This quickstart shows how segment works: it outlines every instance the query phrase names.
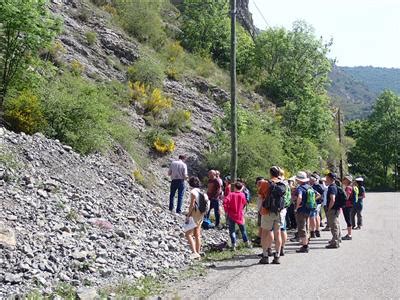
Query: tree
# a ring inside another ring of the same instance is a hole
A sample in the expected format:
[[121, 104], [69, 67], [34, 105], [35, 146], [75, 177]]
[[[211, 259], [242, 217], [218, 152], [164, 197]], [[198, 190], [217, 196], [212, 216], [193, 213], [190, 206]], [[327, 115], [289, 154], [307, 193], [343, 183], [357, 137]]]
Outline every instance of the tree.
[[0, 3], [0, 95], [0, 113], [3, 109], [3, 103], [9, 88], [13, 81], [28, 63], [30, 58], [36, 56], [39, 50], [48, 46], [60, 29], [60, 24], [59, 20], [51, 16], [48, 10], [45, 0], [2, 0]]
[[349, 154], [349, 160], [352, 172], [364, 174], [367, 178], [367, 182], [370, 187], [378, 189], [400, 189], [400, 96], [397, 95], [390, 91], [384, 91], [377, 99], [371, 115], [367, 120], [351, 122], [346, 127], [346, 132], [356, 140], [356, 144]]
[[278, 105], [283, 105], [286, 100], [293, 101], [303, 94], [308, 89], [318, 94], [325, 93], [328, 81], [328, 76], [331, 70], [331, 63], [327, 56], [331, 43], [324, 43], [324, 41], [315, 37], [314, 29], [302, 21], [298, 21], [293, 24], [293, 28], [289, 31], [283, 28], [271, 28], [264, 31], [256, 38], [254, 59], [255, 65], [261, 75], [259, 79], [259, 90]]

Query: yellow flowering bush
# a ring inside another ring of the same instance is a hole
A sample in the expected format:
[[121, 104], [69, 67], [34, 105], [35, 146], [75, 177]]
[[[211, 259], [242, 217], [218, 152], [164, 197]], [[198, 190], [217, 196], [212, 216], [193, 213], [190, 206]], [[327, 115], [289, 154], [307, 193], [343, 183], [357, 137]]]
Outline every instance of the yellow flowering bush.
[[146, 113], [150, 113], [155, 117], [157, 116], [164, 110], [172, 107], [172, 99], [164, 96], [161, 90], [157, 88], [152, 91], [152, 92], [146, 99], [143, 103], [144, 108]]
[[175, 149], [175, 144], [171, 137], [158, 136], [155, 140], [153, 144], [155, 150], [160, 153], [165, 154], [163, 153], [173, 152]]
[[78, 60], [74, 59], [71, 63], [70, 65], [71, 69], [71, 73], [76, 76], [77, 76], [81, 75], [84, 71], [85, 69], [84, 65], [81, 64]]
[[149, 88], [143, 83], [137, 81], [135, 82], [129, 82], [130, 95], [133, 101], [134, 102], [138, 101], [140, 102], [145, 98], [147, 97]]
[[9, 123], [14, 130], [18, 132], [24, 132], [28, 134], [32, 134], [40, 130], [46, 123], [42, 112], [42, 108], [39, 101], [38, 97], [28, 90], [23, 90], [21, 94], [14, 98], [10, 99], [5, 102], [4, 113], [5, 120]]

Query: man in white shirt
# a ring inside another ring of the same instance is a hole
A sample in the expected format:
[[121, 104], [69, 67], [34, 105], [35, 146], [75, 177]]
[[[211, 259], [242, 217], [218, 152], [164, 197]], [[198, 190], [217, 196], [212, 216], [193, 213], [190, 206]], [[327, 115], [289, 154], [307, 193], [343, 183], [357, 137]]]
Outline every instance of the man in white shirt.
[[176, 211], [177, 213], [181, 213], [182, 204], [185, 191], [185, 181], [188, 177], [187, 166], [185, 162], [187, 156], [183, 155], [180, 155], [178, 160], [172, 162], [169, 169], [168, 174], [171, 178], [170, 195], [169, 210], [173, 212], [174, 204], [174, 200], [176, 191], [178, 191], [178, 201]]

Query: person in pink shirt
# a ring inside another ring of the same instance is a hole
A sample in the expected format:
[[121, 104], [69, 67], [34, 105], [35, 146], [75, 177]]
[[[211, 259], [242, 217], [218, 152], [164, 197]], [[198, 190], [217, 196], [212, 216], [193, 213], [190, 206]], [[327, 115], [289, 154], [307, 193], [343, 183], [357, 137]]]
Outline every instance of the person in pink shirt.
[[226, 197], [225, 197], [223, 205], [227, 216], [227, 220], [229, 229], [230, 239], [231, 237], [232, 250], [236, 250], [236, 237], [235, 228], [237, 224], [240, 231], [244, 242], [247, 246], [251, 246], [247, 236], [245, 225], [244, 214], [244, 208], [247, 203], [245, 196], [241, 191], [243, 187], [243, 184], [237, 181], [234, 186], [234, 192], [232, 192]]

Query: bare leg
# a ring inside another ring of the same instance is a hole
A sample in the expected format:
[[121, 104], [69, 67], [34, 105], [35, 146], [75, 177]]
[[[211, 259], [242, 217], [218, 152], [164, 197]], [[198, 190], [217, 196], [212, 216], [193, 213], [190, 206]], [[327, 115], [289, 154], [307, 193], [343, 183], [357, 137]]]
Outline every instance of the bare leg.
[[281, 230], [281, 246], [283, 249], [287, 240], [287, 231], [285, 230]]
[[197, 253], [200, 253], [201, 245], [201, 226], [199, 226], [194, 229], [195, 248], [195, 249]]
[[197, 253], [195, 243], [193, 238], [193, 234], [194, 230], [190, 230], [185, 233], [185, 235], [186, 237], [190, 247], [193, 253]]
[[276, 223], [274, 223], [274, 230], [275, 246], [275, 251], [279, 257], [280, 253], [280, 252], [282, 244], [281, 233], [280, 229], [280, 225]]

